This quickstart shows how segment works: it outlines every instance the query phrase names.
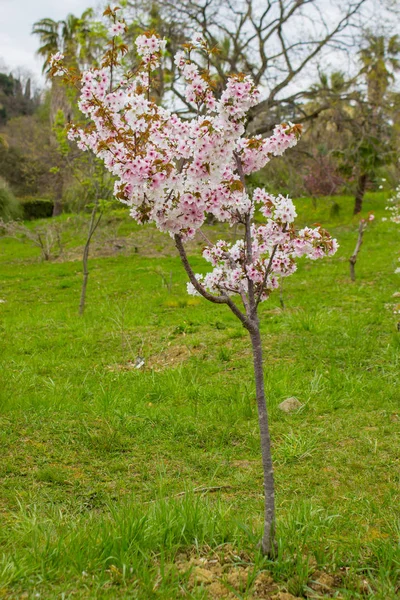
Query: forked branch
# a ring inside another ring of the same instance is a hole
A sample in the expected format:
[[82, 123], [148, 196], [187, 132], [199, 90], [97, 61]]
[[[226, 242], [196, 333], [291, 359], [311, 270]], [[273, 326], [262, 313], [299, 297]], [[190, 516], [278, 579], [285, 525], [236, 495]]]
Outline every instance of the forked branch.
[[227, 295], [223, 293], [219, 296], [212, 294], [205, 289], [197, 279], [188, 259], [181, 237], [176, 233], [174, 237], [175, 241], [175, 244], [178, 250], [182, 263], [192, 285], [200, 295], [211, 302], [218, 304], [227, 304], [228, 306], [235, 315], [249, 331], [252, 329], [252, 323], [247, 317]]

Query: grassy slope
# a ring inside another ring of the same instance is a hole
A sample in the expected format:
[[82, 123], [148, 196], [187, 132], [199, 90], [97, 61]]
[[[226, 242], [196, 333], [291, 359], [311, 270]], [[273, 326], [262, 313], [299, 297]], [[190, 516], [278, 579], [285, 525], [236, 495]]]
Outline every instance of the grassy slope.
[[[87, 311], [83, 319], [76, 315], [81, 279], [79, 262], [38, 263], [36, 250], [12, 240], [0, 239], [0, 329], [0, 598], [29, 597], [136, 598], [207, 598], [207, 587], [189, 585], [188, 575], [179, 574], [172, 565], [176, 552], [185, 547], [214, 548], [229, 541], [238, 549], [251, 551], [260, 532], [263, 503], [261, 469], [250, 352], [246, 333], [227, 309], [185, 296], [185, 276], [175, 256], [145, 257], [154, 252], [141, 233], [139, 253], [92, 260]], [[393, 274], [400, 238], [400, 228], [382, 220], [384, 197], [376, 195], [369, 198], [364, 209], [376, 211], [377, 219], [367, 232], [357, 267], [358, 282], [350, 284], [347, 259], [355, 246], [357, 224], [351, 217], [351, 200], [342, 197], [340, 216], [329, 218], [329, 201], [321, 200], [315, 209], [309, 200], [299, 201], [300, 223], [322, 222], [339, 238], [341, 249], [333, 259], [300, 265], [298, 273], [284, 283], [285, 312], [279, 309], [278, 295], [262, 306], [261, 315], [265, 353], [265, 367], [276, 473], [280, 559], [272, 565], [253, 555], [252, 570], [267, 569], [290, 593], [303, 595], [316, 567], [342, 576], [340, 596], [355, 599], [367, 593], [382, 600], [396, 597], [400, 562], [399, 539], [399, 372], [400, 338], [393, 313], [384, 306], [391, 303], [399, 277]], [[295, 395], [305, 404], [299, 414], [285, 415], [276, 407], [284, 398]], [[194, 487], [222, 487], [218, 493], [192, 493]], [[145, 357], [146, 367], [137, 371], [131, 366], [137, 356]], [[168, 280], [172, 271], [172, 291], [162, 285], [161, 270]], [[122, 223], [123, 233], [135, 235], [135, 227]], [[197, 271], [204, 267], [199, 257], [192, 259]], [[236, 597], [252, 598], [250, 590]]]

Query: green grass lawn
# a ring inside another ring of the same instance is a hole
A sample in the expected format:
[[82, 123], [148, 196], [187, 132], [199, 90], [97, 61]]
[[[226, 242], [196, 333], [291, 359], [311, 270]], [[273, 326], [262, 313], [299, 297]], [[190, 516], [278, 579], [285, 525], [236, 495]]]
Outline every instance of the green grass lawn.
[[[352, 199], [338, 197], [339, 213], [332, 213], [330, 199], [298, 201], [299, 224], [319, 222], [337, 236], [341, 246], [335, 258], [316, 262], [301, 261], [298, 272], [284, 283], [285, 310], [280, 309], [279, 293], [261, 306], [265, 372], [276, 475], [279, 555], [275, 563], [262, 558], [256, 550], [262, 527], [262, 475], [250, 347], [247, 334], [229, 310], [186, 295], [186, 278], [168, 238], [153, 230], [137, 228], [121, 211], [105, 218], [99, 239], [105, 241], [109, 226], [124, 248], [102, 254], [102, 243], [94, 246], [85, 316], [77, 316], [82, 272], [78, 258], [84, 237], [75, 231], [73, 217], [60, 217], [66, 228], [65, 260], [40, 262], [38, 249], [9, 238], [0, 240], [0, 598], [203, 598], [259, 598], [322, 597], [393, 599], [399, 595], [400, 539], [400, 335], [392, 308], [400, 279], [394, 273], [400, 246], [400, 227], [384, 221], [384, 195], [369, 195], [364, 211], [374, 210], [377, 220], [368, 228], [356, 268], [357, 282], [350, 283], [348, 259], [356, 243], [357, 220], [351, 217]], [[295, 414], [282, 414], [277, 405], [288, 396], [296, 396], [304, 406]], [[206, 268], [195, 243], [191, 248], [196, 273]], [[135, 369], [136, 357], [144, 357], [145, 367]]]

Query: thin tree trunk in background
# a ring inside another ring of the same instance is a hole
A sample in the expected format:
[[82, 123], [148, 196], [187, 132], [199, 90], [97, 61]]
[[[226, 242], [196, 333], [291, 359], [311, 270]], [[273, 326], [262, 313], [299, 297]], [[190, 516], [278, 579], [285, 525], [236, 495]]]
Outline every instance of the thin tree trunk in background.
[[85, 245], [83, 256], [83, 279], [80, 299], [79, 310], [79, 315], [83, 315], [85, 308], [86, 295], [87, 285], [89, 274], [87, 265], [88, 261], [89, 251], [90, 242], [87, 241]]
[[350, 260], [350, 273], [351, 279], [354, 283], [355, 279], [355, 260], [354, 262], [351, 258]]
[[79, 308], [79, 314], [83, 316], [86, 302], [86, 293], [89, 274], [88, 267], [88, 262], [90, 247], [91, 240], [93, 235], [99, 224], [102, 215], [100, 214], [96, 220], [96, 215], [98, 206], [97, 201], [93, 208], [90, 221], [88, 235], [84, 248], [83, 256], [82, 260], [83, 268], [83, 279], [82, 284], [80, 301]]
[[250, 332], [253, 354], [256, 394], [260, 433], [261, 448], [264, 482], [264, 527], [263, 536], [261, 542], [261, 550], [264, 555], [273, 556], [276, 550], [275, 533], [275, 507], [274, 480], [272, 460], [269, 427], [264, 385], [262, 345], [258, 318], [257, 315], [253, 321], [254, 327]]
[[368, 179], [368, 175], [365, 173], [360, 173], [357, 183], [357, 187], [355, 197], [354, 214], [359, 214], [362, 209], [363, 200], [366, 189]]
[[280, 295], [280, 305], [282, 310], [286, 309], [285, 308], [285, 305], [283, 293], [283, 279], [281, 276], [279, 289]]
[[358, 237], [355, 249], [352, 255], [349, 260], [350, 266], [350, 272], [351, 280], [354, 282], [356, 278], [355, 275], [355, 266], [357, 259], [363, 240], [363, 236], [365, 229], [365, 222], [361, 221], [359, 226]]
[[55, 217], [61, 215], [63, 210], [61, 200], [57, 199], [54, 202], [53, 207], [53, 211], [52, 216]]
[[53, 207], [53, 211], [52, 216], [55, 217], [61, 215], [63, 211], [62, 199], [63, 195], [63, 178], [60, 171], [56, 174], [55, 191], [55, 197]]

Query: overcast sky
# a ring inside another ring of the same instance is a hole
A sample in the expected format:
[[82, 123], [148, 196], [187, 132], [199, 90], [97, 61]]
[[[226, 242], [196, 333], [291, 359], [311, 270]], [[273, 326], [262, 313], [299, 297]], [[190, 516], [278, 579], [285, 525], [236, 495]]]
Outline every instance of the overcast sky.
[[0, 69], [10, 71], [22, 67], [29, 69], [35, 76], [38, 82], [42, 82], [41, 77], [41, 59], [35, 56], [38, 45], [38, 39], [31, 35], [32, 26], [35, 21], [46, 17], [58, 20], [65, 18], [67, 14], [72, 13], [80, 16], [85, 9], [91, 6], [98, 6], [98, 0], [0, 0]]
[[[0, 71], [12, 71], [18, 75], [18, 67], [29, 71], [34, 75], [34, 79], [40, 87], [45, 83], [41, 74], [42, 60], [35, 55], [39, 44], [38, 38], [31, 35], [33, 23], [47, 17], [56, 20], [64, 19], [70, 13], [80, 16], [85, 9], [92, 7], [105, 6], [105, 0], [0, 0]], [[379, 6], [381, 10], [385, 0], [369, 0], [369, 4]], [[327, 13], [332, 0], [326, 0]], [[331, 52], [330, 59], [335, 59], [335, 54]], [[375, 9], [372, 14], [379, 14]], [[342, 0], [345, 4], [348, 0]], [[382, 9], [379, 13], [382, 16]], [[346, 65], [341, 65], [342, 69]]]

